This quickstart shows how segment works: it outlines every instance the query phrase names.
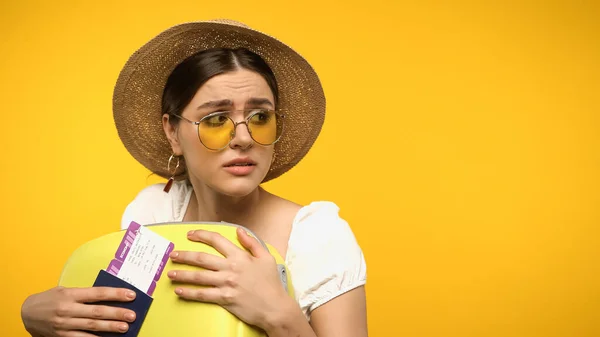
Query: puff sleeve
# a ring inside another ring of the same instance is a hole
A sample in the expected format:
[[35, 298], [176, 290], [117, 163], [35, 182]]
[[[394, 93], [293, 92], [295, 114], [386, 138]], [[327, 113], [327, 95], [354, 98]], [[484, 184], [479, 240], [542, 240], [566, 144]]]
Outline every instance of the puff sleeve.
[[302, 208], [294, 220], [287, 251], [286, 258], [297, 300], [305, 316], [310, 320], [310, 314], [313, 310], [336, 297], [341, 295], [366, 283], [366, 262], [362, 251], [348, 223], [339, 216], [339, 209], [336, 204], [329, 202], [314, 202]]

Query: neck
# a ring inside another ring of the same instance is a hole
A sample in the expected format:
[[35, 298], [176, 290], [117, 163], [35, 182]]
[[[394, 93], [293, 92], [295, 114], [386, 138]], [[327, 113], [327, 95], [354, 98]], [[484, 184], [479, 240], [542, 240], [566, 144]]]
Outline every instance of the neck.
[[221, 194], [202, 184], [197, 184], [200, 186], [194, 186], [194, 191], [189, 204], [197, 207], [191, 209], [191, 216], [194, 221], [211, 221], [218, 222], [222, 221], [247, 226], [253, 214], [257, 211], [260, 199], [264, 197], [265, 191], [259, 186], [249, 194], [242, 197], [235, 197]]

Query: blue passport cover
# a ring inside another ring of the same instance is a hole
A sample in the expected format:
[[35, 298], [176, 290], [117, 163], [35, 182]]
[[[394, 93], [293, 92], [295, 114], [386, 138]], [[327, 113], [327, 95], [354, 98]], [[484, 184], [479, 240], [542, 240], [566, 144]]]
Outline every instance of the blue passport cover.
[[136, 318], [134, 322], [129, 323], [129, 328], [127, 332], [123, 333], [87, 331], [89, 333], [103, 337], [137, 337], [147, 313], [153, 300], [154, 299], [134, 286], [101, 269], [93, 285], [94, 287], [101, 286], [124, 288], [130, 289], [136, 292], [136, 298], [130, 302], [119, 302], [107, 301], [94, 303], [98, 304], [126, 308], [136, 312]]

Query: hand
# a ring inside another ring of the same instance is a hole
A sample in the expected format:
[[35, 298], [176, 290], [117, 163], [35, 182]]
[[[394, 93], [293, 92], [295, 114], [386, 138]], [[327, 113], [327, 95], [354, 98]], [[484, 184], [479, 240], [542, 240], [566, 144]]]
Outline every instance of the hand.
[[210, 245], [224, 256], [219, 256], [207, 253], [184, 251], [176, 251], [171, 253], [171, 260], [175, 263], [180, 263], [203, 268], [204, 270], [193, 271], [187, 270], [171, 270], [167, 274], [170, 279], [176, 282], [205, 286], [207, 287], [177, 287], [175, 291], [177, 295], [183, 299], [215, 303], [220, 305], [246, 323], [264, 329], [268, 319], [290, 300], [279, 278], [275, 260], [273, 256], [254, 238], [248, 235], [244, 229], [238, 228], [237, 235], [240, 242], [248, 251], [243, 250], [218, 233], [202, 230], [191, 231], [188, 235], [188, 239]]
[[110, 301], [129, 302], [135, 298], [135, 292], [128, 289], [112, 288], [107, 287], [73, 288], [56, 287], [41, 293], [32, 295], [26, 299], [22, 306], [21, 315], [26, 329], [32, 336], [55, 337], [96, 337], [91, 334], [80, 330], [95, 331], [107, 331], [121, 333], [127, 332], [129, 326], [126, 322], [134, 322], [136, 313], [127, 309], [101, 305], [85, 304], [90, 302]]

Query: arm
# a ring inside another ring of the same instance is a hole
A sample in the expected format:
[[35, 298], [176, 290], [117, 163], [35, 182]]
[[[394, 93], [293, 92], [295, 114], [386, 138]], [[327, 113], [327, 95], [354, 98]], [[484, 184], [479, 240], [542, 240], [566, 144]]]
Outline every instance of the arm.
[[285, 309], [281, 311], [281, 315], [277, 315], [268, 323], [266, 331], [269, 337], [335, 337], [339, 336], [352, 337], [367, 337], [366, 302], [366, 298], [364, 285], [337, 297], [317, 308], [311, 314], [311, 321], [310, 325], [297, 305], [293, 303]]

